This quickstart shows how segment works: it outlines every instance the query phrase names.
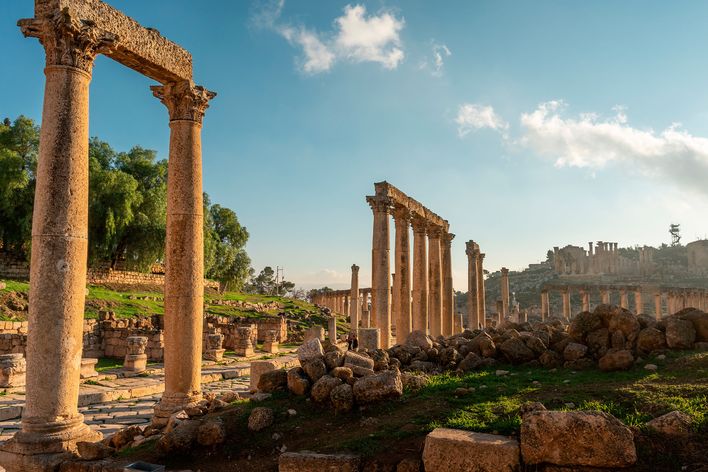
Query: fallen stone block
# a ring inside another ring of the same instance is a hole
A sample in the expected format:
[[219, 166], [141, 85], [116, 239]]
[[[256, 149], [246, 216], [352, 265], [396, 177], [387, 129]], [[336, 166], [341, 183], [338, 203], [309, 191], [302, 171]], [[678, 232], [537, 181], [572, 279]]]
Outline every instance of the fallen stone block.
[[502, 436], [444, 428], [437, 428], [427, 435], [423, 453], [423, 464], [426, 472], [465, 472], [469, 471], [482, 472], [507, 472], [518, 471], [520, 467], [519, 444], [516, 440]]
[[299, 452], [289, 452], [281, 454], [278, 461], [278, 472], [301, 472], [306, 471], [339, 472], [355, 472], [359, 470], [360, 458], [357, 456], [342, 454], [319, 454], [314, 452], [304, 451]]

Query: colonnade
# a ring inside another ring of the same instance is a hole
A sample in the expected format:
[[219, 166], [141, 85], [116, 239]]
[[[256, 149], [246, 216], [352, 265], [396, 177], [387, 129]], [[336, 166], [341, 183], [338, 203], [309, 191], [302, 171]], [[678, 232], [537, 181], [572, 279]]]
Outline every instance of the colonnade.
[[[387, 182], [375, 183], [375, 195], [366, 197], [373, 212], [371, 311], [372, 324], [381, 330], [380, 340], [382, 349], [391, 346], [391, 325], [395, 324], [397, 342], [403, 342], [411, 331], [419, 330], [434, 336], [454, 334], [454, 296], [452, 284], [451, 243], [454, 235], [449, 232], [449, 223]], [[390, 247], [390, 216], [394, 219], [395, 237], [393, 290], [392, 286]], [[413, 259], [411, 272], [411, 261], [410, 232], [411, 228], [413, 232]]]
[[468, 259], [468, 291], [467, 295], [468, 327], [472, 329], [482, 328], [486, 326], [486, 306], [484, 276], [483, 263], [485, 254], [481, 252], [478, 244], [471, 240], [466, 242], [466, 252]]
[[201, 373], [203, 306], [203, 221], [201, 131], [204, 113], [215, 94], [192, 83], [192, 59], [188, 52], [102, 2], [86, 0], [80, 2], [35, 2], [35, 17], [18, 23], [25, 36], [38, 38], [45, 50], [45, 87], [32, 230], [32, 249], [30, 269], [29, 330], [27, 344], [27, 382], [21, 429], [0, 449], [0, 462], [8, 471], [53, 470], [52, 462], [75, 450], [77, 441], [94, 441], [98, 436], [84, 422], [78, 408], [87, 259], [89, 184], [88, 177], [89, 89], [95, 57], [103, 54], [142, 73], [162, 85], [151, 87], [153, 94], [168, 108], [170, 133], [168, 169], [165, 299], [165, 392], [155, 410], [154, 423], [164, 424], [172, 413], [201, 400]]
[[[645, 313], [643, 294], [650, 294], [652, 298], [652, 310], [657, 320], [667, 314], [672, 314], [690, 306], [704, 311], [708, 309], [708, 289], [679, 287], [665, 287], [630, 285], [583, 285], [545, 284], [541, 290], [541, 316], [543, 321], [552, 315], [551, 310], [550, 296], [551, 292], [560, 293], [563, 318], [570, 319], [573, 313], [573, 308], [571, 304], [571, 294], [578, 293], [581, 303], [580, 311], [589, 311], [591, 307], [591, 294], [596, 294], [601, 304], [611, 304], [614, 293], [622, 308], [630, 309], [630, 305], [636, 314]], [[630, 304], [630, 295], [632, 300]]]

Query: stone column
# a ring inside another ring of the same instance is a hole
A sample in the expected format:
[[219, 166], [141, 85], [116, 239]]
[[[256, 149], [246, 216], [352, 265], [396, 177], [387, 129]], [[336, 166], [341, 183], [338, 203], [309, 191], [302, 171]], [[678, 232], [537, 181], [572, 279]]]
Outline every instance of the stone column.
[[352, 274], [351, 277], [351, 289], [349, 311], [351, 329], [356, 332], [359, 326], [360, 311], [359, 294], [359, 286], [358, 279], [359, 267], [354, 263], [351, 267]]
[[372, 209], [374, 218], [373, 229], [372, 254], [372, 319], [376, 322], [375, 326], [380, 329], [380, 348], [387, 349], [390, 343], [391, 315], [390, 311], [391, 287], [389, 252], [389, 215], [391, 204], [386, 197], [366, 197]]
[[168, 167], [167, 201], [166, 262], [164, 295], [165, 315], [165, 348], [164, 355], [165, 377], [165, 391], [155, 410], [154, 423], [165, 424], [172, 413], [201, 399], [201, 367], [204, 297], [202, 163], [201, 134], [203, 116], [209, 102], [216, 94], [187, 81], [163, 85], [150, 87], [154, 94], [168, 109], [170, 120], [170, 141]]
[[468, 258], [468, 282], [467, 301], [468, 327], [473, 330], [480, 328], [480, 320], [478, 316], [478, 296], [477, 289], [478, 285], [477, 276], [477, 244], [473, 241], [466, 241], [466, 254]]
[[509, 315], [509, 280], [508, 275], [509, 271], [508, 268], [502, 267], [501, 270], [501, 279], [500, 277], [501, 285], [501, 299], [502, 303], [501, 320]]
[[414, 217], [411, 222], [414, 236], [413, 265], [412, 315], [412, 329], [428, 333], [428, 285], [427, 254], [426, 239], [427, 225], [425, 221], [419, 218]]
[[549, 294], [548, 290], [541, 290], [541, 314], [542, 322], [549, 318], [550, 313], [549, 312]]
[[452, 267], [451, 244], [455, 236], [453, 233], [445, 232], [441, 240], [442, 256], [442, 275], [443, 279], [442, 288], [443, 290], [442, 297], [443, 335], [448, 336], [455, 334], [455, 311]]
[[642, 313], [643, 313], [643, 309], [642, 294], [640, 289], [636, 289], [634, 292], [634, 301], [636, 313], [638, 315]]
[[33, 470], [47, 458], [44, 454], [59, 454], [75, 450], [77, 441], [95, 441], [102, 436], [86, 427], [77, 407], [78, 403], [87, 261], [89, 181], [88, 176], [89, 88], [95, 56], [115, 47], [116, 37], [72, 16], [67, 11], [53, 18], [37, 18], [22, 20], [18, 24], [26, 37], [38, 37], [46, 52], [45, 87], [32, 224], [29, 305], [29, 329], [26, 352], [27, 379], [25, 400], [19, 432], [2, 446], [0, 462], [9, 471]]
[[567, 320], [569, 320], [571, 316], [571, 307], [570, 294], [570, 290], [567, 286], [562, 292], [562, 299], [563, 317]]
[[601, 300], [602, 304], [609, 304], [610, 302], [610, 293], [608, 289], [604, 288], [600, 288]]
[[580, 292], [582, 303], [582, 311], [586, 312], [590, 311], [590, 308], [589, 293], [587, 289], [581, 289]]
[[337, 341], [337, 321], [335, 316], [332, 316], [328, 321], [328, 336], [329, 340], [331, 343], [336, 345]]
[[660, 291], [654, 293], [654, 305], [655, 317], [657, 321], [661, 319], [662, 315], [662, 295]]
[[623, 287], [621, 288], [620, 289], [620, 304], [621, 308], [628, 309], [629, 305], [628, 300], [628, 296], [627, 289]]
[[441, 240], [442, 232], [441, 228], [435, 227], [429, 230], [428, 237], [429, 263], [428, 267], [429, 273], [429, 307], [428, 311], [430, 332], [431, 336], [436, 337], [442, 334], [442, 289]]
[[400, 345], [404, 342], [412, 330], [411, 307], [411, 283], [410, 260], [410, 215], [407, 208], [399, 206], [394, 209], [393, 214], [395, 226], [395, 274], [393, 296], [393, 316], [396, 326], [396, 340]]
[[477, 289], [478, 297], [478, 317], [482, 326], [486, 328], [486, 302], [485, 285], [483, 269], [483, 262], [485, 254], [480, 252], [478, 253], [477, 274], [477, 279], [478, 285]]

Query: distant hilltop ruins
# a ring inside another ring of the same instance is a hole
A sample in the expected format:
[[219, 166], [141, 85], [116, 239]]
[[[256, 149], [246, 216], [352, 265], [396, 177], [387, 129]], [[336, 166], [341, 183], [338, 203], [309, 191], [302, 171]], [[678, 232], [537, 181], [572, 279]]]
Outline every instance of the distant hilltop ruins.
[[587, 249], [579, 246], [569, 245], [561, 248], [556, 246], [549, 253], [549, 259], [556, 274], [560, 276], [611, 276], [648, 278], [670, 276], [684, 276], [688, 275], [696, 277], [708, 276], [708, 240], [702, 239], [690, 243], [684, 246], [678, 245], [663, 245], [658, 248], [650, 246], [619, 248], [617, 242], [589, 242]]

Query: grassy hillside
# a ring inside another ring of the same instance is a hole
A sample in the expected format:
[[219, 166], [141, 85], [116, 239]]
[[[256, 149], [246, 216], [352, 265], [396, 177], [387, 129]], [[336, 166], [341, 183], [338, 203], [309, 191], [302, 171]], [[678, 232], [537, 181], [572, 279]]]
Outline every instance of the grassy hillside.
[[[315, 325], [326, 326], [326, 317], [313, 305], [305, 301], [282, 297], [231, 292], [220, 294], [208, 291], [205, 295], [206, 314], [234, 317], [257, 318], [285, 313], [287, 318], [304, 327]], [[163, 292], [153, 291], [123, 291], [101, 286], [89, 286], [85, 306], [85, 318], [97, 318], [99, 310], [113, 311], [118, 318], [128, 318], [140, 315], [164, 314]], [[0, 320], [9, 320], [22, 321], [27, 319], [27, 296], [29, 289], [29, 283], [25, 281], [5, 280], [6, 288], [0, 291]], [[270, 307], [236, 306], [224, 304], [231, 302], [243, 302], [255, 305], [278, 304]], [[340, 316], [337, 324], [342, 325], [345, 319]]]

